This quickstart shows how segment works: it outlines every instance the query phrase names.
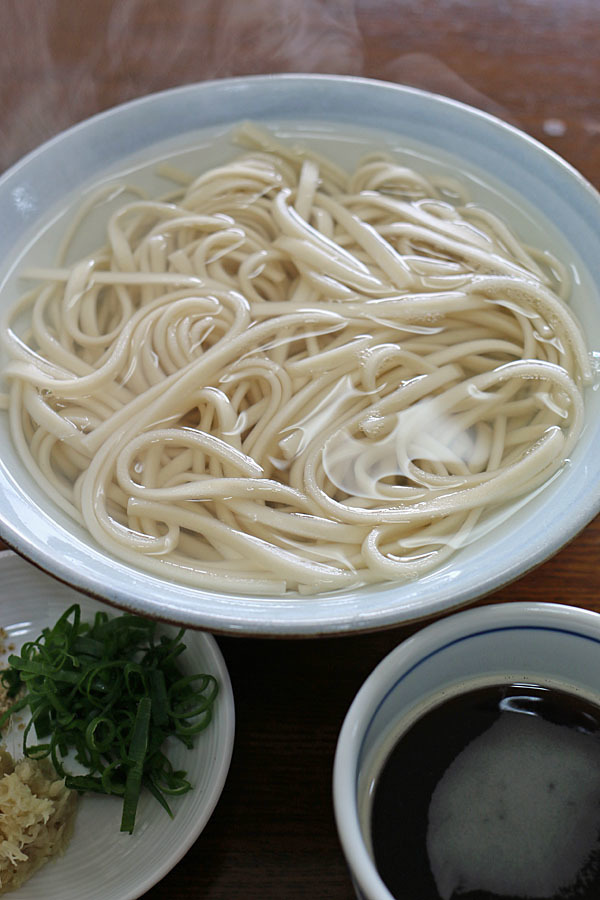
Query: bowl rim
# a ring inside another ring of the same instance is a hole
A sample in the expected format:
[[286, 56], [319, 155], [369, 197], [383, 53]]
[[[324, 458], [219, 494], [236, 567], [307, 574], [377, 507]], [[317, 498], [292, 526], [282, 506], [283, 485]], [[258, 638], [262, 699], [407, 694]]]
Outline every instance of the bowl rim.
[[[323, 594], [314, 599], [294, 596], [276, 599], [218, 595], [205, 591], [183, 591], [166, 583], [167, 598], [155, 599], [153, 591], [165, 583], [136, 569], [134, 580], [123, 587], [122, 576], [129, 568], [107, 556], [100, 569], [78, 567], [56, 555], [56, 549], [44, 544], [26, 518], [31, 509], [14, 497], [14, 486], [0, 463], [0, 490], [4, 497], [8, 491], [22, 514], [18, 516], [5, 502], [0, 510], [0, 535], [12, 549], [54, 577], [114, 606], [218, 633], [272, 636], [315, 636], [373, 631], [455, 609], [510, 583], [554, 554], [589, 523], [600, 510], [600, 480], [589, 479], [586, 490], [544, 529], [543, 539], [519, 547], [511, 563], [500, 569], [494, 561], [480, 573], [471, 573], [458, 591], [451, 582], [436, 584], [424, 601], [416, 585], [386, 585], [367, 608], [352, 594]], [[40, 156], [60, 154], [65, 147], [83, 145], [102, 135], [106, 125], [131, 119], [147, 123], [157, 111], [169, 106], [192, 107], [200, 98], [214, 109], [227, 107], [227, 101], [247, 104], [249, 99], [265, 111], [263, 118], [284, 118], [281, 104], [291, 96], [314, 103], [306, 108], [306, 118], [315, 117], [315, 108], [349, 98], [364, 111], [366, 100], [397, 108], [419, 109], [432, 123], [451, 116], [499, 149], [514, 152], [521, 163], [556, 179], [554, 190], [559, 201], [572, 205], [589, 231], [600, 215], [600, 195], [587, 179], [552, 150], [508, 122], [456, 100], [416, 88], [363, 77], [291, 73], [219, 79], [172, 88], [127, 101], [75, 124], [24, 156], [0, 177], [0, 199], [29, 177]], [[224, 114], [218, 121], [231, 125], [241, 117]]]
[[600, 645], [600, 614], [594, 611], [565, 604], [531, 601], [516, 601], [481, 606], [451, 614], [424, 627], [402, 641], [377, 664], [363, 682], [348, 708], [338, 735], [333, 765], [332, 792], [336, 827], [346, 862], [366, 900], [395, 900], [381, 878], [365, 844], [360, 826], [357, 799], [357, 765], [364, 741], [379, 708], [396, 685], [418, 665], [455, 643], [469, 637], [478, 637], [492, 632], [528, 628], [565, 632], [592, 639]]

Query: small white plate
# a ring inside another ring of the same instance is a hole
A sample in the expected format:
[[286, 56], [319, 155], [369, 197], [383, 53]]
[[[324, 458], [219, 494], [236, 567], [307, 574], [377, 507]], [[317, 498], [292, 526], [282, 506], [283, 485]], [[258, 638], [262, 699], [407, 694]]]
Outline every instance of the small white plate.
[[[140, 797], [134, 834], [122, 834], [120, 830], [121, 804], [117, 798], [90, 794], [81, 796], [73, 837], [64, 856], [47, 864], [18, 890], [11, 893], [14, 900], [125, 900], [141, 897], [179, 861], [198, 837], [208, 821], [220, 796], [228, 772], [234, 741], [234, 704], [230, 680], [223, 658], [213, 637], [205, 633], [188, 631], [185, 636], [184, 668], [190, 672], [209, 672], [217, 678], [220, 688], [215, 705], [213, 719], [208, 728], [197, 736], [194, 750], [188, 750], [176, 742], [168, 754], [177, 767], [185, 768], [195, 789], [169, 803], [175, 816], [172, 820], [146, 791]], [[0, 553], [0, 625], [9, 636], [5, 643], [18, 649], [24, 642], [36, 638], [44, 627], [53, 624], [63, 611], [75, 602], [80, 604], [83, 618], [89, 617], [98, 609], [107, 610], [106, 606], [82, 595], [47, 576], [9, 551]], [[7, 744], [12, 753], [22, 745], [14, 735], [8, 735]], [[0, 666], [5, 667], [7, 658], [0, 658]]]

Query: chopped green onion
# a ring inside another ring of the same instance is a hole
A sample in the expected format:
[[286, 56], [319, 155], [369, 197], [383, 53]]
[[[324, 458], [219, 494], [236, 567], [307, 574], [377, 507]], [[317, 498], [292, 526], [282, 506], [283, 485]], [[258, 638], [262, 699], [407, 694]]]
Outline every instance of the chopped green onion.
[[[178, 664], [185, 649], [183, 628], [174, 636], [157, 635], [157, 623], [131, 614], [112, 617], [99, 611], [91, 623], [82, 622], [79, 604], [74, 604], [64, 612], [52, 628], [46, 627], [38, 638], [23, 645], [20, 654], [9, 656], [9, 668], [0, 673], [0, 678], [11, 699], [25, 691], [0, 718], [0, 729], [4, 728], [14, 713], [28, 706], [31, 716], [23, 732], [23, 755], [33, 758], [50, 757], [59, 775], [65, 778], [66, 786], [77, 791], [112, 794], [123, 798], [121, 831], [133, 832], [141, 789], [145, 786], [171, 817], [172, 813], [164, 795], [184, 794], [192, 788], [183, 770], [175, 770], [161, 749], [169, 736], [191, 749], [194, 736], [208, 725], [219, 686], [210, 674], [184, 675]], [[87, 772], [81, 776], [69, 772], [66, 758], [70, 753]]]

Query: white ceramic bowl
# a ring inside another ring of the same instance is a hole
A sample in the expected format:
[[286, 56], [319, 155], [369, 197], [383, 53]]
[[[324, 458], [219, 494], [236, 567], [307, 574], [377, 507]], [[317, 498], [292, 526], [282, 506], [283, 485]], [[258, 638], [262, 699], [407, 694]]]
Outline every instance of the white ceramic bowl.
[[369, 798], [372, 793], [375, 773], [402, 731], [427, 708], [462, 690], [482, 683], [515, 682], [536, 683], [577, 693], [600, 704], [600, 684], [598, 680], [598, 656], [600, 649], [600, 614], [564, 605], [517, 602], [487, 606], [454, 614], [422, 629], [393, 650], [375, 669], [359, 691], [346, 716], [339, 737], [334, 764], [333, 789], [336, 822], [342, 846], [358, 897], [364, 900], [393, 900], [392, 895], [380, 878], [369, 851], [365, 836], [368, 830]]
[[[220, 157], [223, 136], [238, 120], [254, 119], [289, 135], [299, 134], [316, 145], [333, 147], [337, 156], [356, 157], [375, 139], [418, 155], [423, 165], [460, 166], [474, 193], [486, 190], [500, 214], [516, 215], [532, 243], [543, 242], [574, 260], [581, 280], [573, 303], [593, 349], [600, 347], [600, 254], [596, 251], [600, 224], [600, 199], [592, 187], [565, 162], [529, 137], [489, 115], [440, 96], [380, 82], [330, 76], [277, 75], [242, 78], [191, 85], [131, 102], [95, 117], [56, 137], [13, 167], [0, 180], [0, 279], [4, 278], [39, 229], [68, 206], [94, 181], [202, 143], [203, 165], [213, 165]], [[162, 581], [107, 555], [79, 527], [54, 508], [25, 469], [10, 442], [5, 415], [0, 416], [0, 534], [14, 549], [53, 575], [79, 589], [124, 608], [215, 631], [245, 634], [306, 635], [372, 630], [453, 608], [494, 590], [548, 558], [583, 527], [600, 509], [600, 392], [589, 392], [586, 430], [566, 471], [504, 526], [457, 553], [450, 563], [418, 581], [345, 591], [313, 598], [298, 596], [260, 598], [212, 593]], [[15, 296], [10, 275], [0, 294], [0, 305], [11, 303]]]

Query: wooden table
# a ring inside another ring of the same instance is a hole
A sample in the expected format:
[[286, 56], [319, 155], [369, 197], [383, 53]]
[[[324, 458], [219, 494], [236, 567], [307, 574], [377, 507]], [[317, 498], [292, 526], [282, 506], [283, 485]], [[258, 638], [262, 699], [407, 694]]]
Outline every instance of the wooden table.
[[[0, 170], [68, 125], [123, 100], [182, 83], [239, 74], [284, 71], [305, 71], [359, 74], [406, 83], [444, 93], [498, 114], [553, 148], [600, 188], [600, 5], [597, 0], [301, 0], [25, 0], [2, 0], [0, 7]], [[411, 631], [410, 627], [369, 635], [337, 639], [272, 641], [220, 637], [219, 642], [231, 671], [237, 707], [237, 735], [231, 770], [222, 798], [207, 828], [181, 863], [145, 896], [153, 900], [195, 898], [277, 900], [312, 897], [350, 900], [353, 894], [336, 835], [331, 802], [331, 772], [337, 734], [352, 697], [376, 663]], [[483, 601], [541, 600], [564, 601], [600, 611], [600, 519], [596, 519], [566, 548], [535, 571]]]

